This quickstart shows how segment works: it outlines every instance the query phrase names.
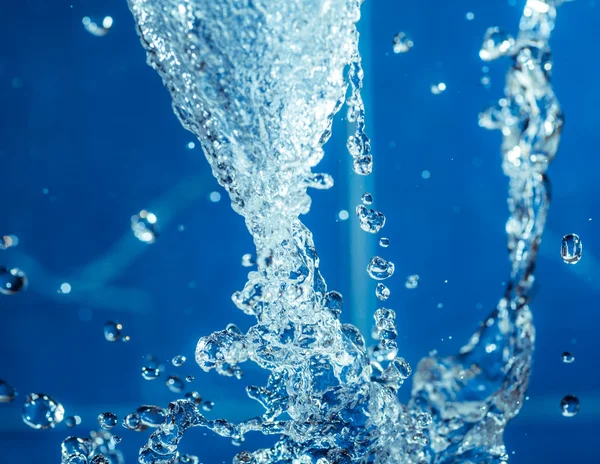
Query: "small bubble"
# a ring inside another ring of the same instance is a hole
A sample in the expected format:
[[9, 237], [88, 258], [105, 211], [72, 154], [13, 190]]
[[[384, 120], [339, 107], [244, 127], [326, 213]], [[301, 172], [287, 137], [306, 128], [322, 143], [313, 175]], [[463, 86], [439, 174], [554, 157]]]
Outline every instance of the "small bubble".
[[117, 417], [114, 413], [110, 412], [106, 412], [100, 414], [97, 418], [98, 423], [102, 429], [108, 430], [112, 428], [117, 425], [118, 421]]
[[243, 267], [251, 267], [255, 265], [255, 261], [252, 255], [253, 254], [247, 253], [242, 256], [242, 258], [241, 263]]
[[475, 16], [476, 15], [472, 12], [467, 12], [465, 16], [466, 20], [470, 21], [474, 20]]
[[515, 42], [514, 38], [505, 31], [497, 27], [492, 27], [487, 29], [479, 54], [480, 58], [485, 61], [490, 61], [502, 56], [509, 54], [513, 49]]
[[429, 179], [431, 176], [430, 172], [427, 170], [423, 170], [421, 174], [421, 177], [424, 179]]
[[193, 375], [188, 375], [186, 378], [186, 382], [190, 383], [194, 381], [195, 379]]
[[107, 321], [104, 325], [104, 336], [107, 341], [114, 342], [121, 340], [123, 326], [119, 322], [111, 321]]
[[186, 357], [182, 355], [178, 355], [174, 357], [173, 356], [172, 363], [175, 367], [179, 367], [183, 365], [186, 361]]
[[376, 295], [379, 300], [384, 301], [388, 299], [391, 293], [389, 288], [382, 283], [378, 283], [376, 287]]
[[158, 227], [156, 215], [145, 210], [141, 210], [139, 213], [131, 217], [131, 228], [136, 238], [141, 241], [149, 244], [154, 243], [158, 236]]
[[562, 353], [561, 358], [562, 356], [562, 361], [567, 364], [573, 363], [575, 360], [575, 358], [570, 352], [566, 351]]
[[187, 143], [186, 148], [189, 150], [191, 150], [195, 148], [195, 142], [191, 141]]
[[367, 192], [362, 195], [361, 199], [364, 205], [371, 205], [373, 201], [373, 198], [371, 194]]
[[60, 287], [60, 293], [64, 294], [68, 294], [71, 292], [72, 288], [70, 284], [65, 282], [66, 283], [62, 283]]
[[344, 221], [348, 219], [349, 217], [349, 212], [346, 210], [341, 210], [338, 212], [338, 216], [340, 220]]
[[214, 402], [210, 401], [204, 401], [206, 402], [202, 403], [202, 409], [205, 411], [211, 411], [214, 407]]
[[169, 376], [166, 382], [166, 384], [170, 391], [171, 391], [175, 393], [179, 393], [183, 391], [185, 387], [184, 384], [180, 378], [176, 376]]
[[406, 278], [405, 285], [406, 289], [414, 289], [418, 287], [420, 278], [419, 275], [411, 275]]
[[379, 245], [384, 248], [386, 248], [389, 246], [390, 242], [389, 238], [382, 237], [379, 241]]
[[63, 420], [64, 416], [64, 407], [50, 396], [40, 393], [33, 393], [28, 395], [25, 401], [22, 412], [22, 418], [24, 422], [32, 428], [42, 430], [53, 428]]
[[579, 411], [580, 407], [580, 403], [577, 397], [571, 395], [567, 395], [562, 399], [561, 403], [561, 407], [562, 415], [566, 417], [572, 417], [576, 415]]
[[375, 280], [384, 280], [392, 276], [395, 270], [395, 266], [392, 262], [378, 256], [374, 256], [370, 261], [367, 267], [367, 271], [371, 278]]
[[10, 385], [6, 382], [0, 378], [0, 403], [9, 403], [13, 401], [17, 395], [16, 389]]
[[14, 247], [18, 245], [19, 241], [18, 237], [17, 237], [13, 235], [6, 235], [4, 236], [0, 236], [0, 250], [5, 250], [11, 247]]
[[393, 41], [393, 50], [395, 54], [405, 53], [412, 49], [414, 45], [413, 41], [405, 32], [400, 32], [394, 36]]
[[220, 201], [221, 199], [221, 195], [219, 192], [215, 191], [214, 191], [210, 193], [209, 198], [211, 202], [215, 203]]
[[81, 424], [82, 421], [80, 416], [76, 415], [72, 416], [70, 416], [65, 419], [65, 423], [67, 427], [71, 428], [76, 427], [76, 426]]
[[9, 269], [4, 267], [0, 267], [0, 293], [7, 295], [13, 295], [27, 288], [28, 284], [28, 280], [26, 274], [18, 268]]
[[438, 95], [446, 91], [447, 87], [447, 85], [443, 82], [438, 82], [440, 83], [432, 84], [430, 89], [432, 94], [437, 95]]
[[144, 366], [143, 368], [142, 366], [141, 373], [142, 377], [146, 380], [154, 380], [160, 377], [160, 373], [161, 373], [160, 369], [157, 367], [148, 367]]
[[576, 234], [568, 234], [563, 237], [561, 247], [561, 255], [564, 262], [570, 264], [575, 264], [579, 262], [582, 256], [583, 246], [580, 237]]

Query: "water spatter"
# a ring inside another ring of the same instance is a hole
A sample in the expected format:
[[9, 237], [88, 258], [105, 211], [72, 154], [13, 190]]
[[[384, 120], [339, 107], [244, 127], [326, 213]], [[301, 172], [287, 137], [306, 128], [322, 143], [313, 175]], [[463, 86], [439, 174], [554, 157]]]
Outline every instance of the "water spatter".
[[117, 415], [111, 412], [106, 412], [100, 414], [97, 419], [98, 423], [102, 429], [109, 430], [118, 424], [118, 419]]
[[583, 248], [582, 242], [580, 238], [577, 234], [568, 234], [563, 237], [561, 245], [561, 256], [564, 262], [568, 264], [575, 264], [579, 262], [582, 256]]
[[9, 403], [13, 401], [17, 396], [17, 392], [14, 387], [13, 387], [4, 380], [0, 379], [0, 403]]
[[131, 228], [136, 238], [142, 242], [150, 244], [156, 241], [159, 232], [157, 216], [153, 213], [142, 209], [139, 213], [131, 217]]
[[393, 41], [393, 50], [395, 54], [405, 53], [409, 51], [413, 48], [414, 44], [413, 40], [404, 32], [399, 32], [394, 36]]
[[28, 285], [28, 280], [26, 274], [18, 268], [12, 268], [0, 267], [0, 293], [7, 295], [12, 295], [17, 293], [26, 289]]
[[571, 395], [566, 395], [561, 401], [560, 405], [561, 409], [562, 415], [566, 417], [573, 417], [579, 413], [580, 407], [580, 403], [579, 399], [575, 396]]
[[63, 406], [51, 397], [42, 393], [32, 393], [26, 397], [22, 411], [22, 418], [25, 424], [34, 429], [43, 430], [53, 428], [63, 420], [65, 411]]

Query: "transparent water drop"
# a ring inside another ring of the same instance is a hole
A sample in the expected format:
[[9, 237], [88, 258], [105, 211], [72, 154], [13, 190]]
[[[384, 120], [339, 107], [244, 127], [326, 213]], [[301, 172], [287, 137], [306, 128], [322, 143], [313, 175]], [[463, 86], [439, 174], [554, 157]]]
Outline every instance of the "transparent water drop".
[[[97, 454], [88, 462], [91, 464], [112, 464], [108, 457], [102, 454]], [[84, 464], [84, 462], [78, 462], [76, 463], [69, 463], [72, 464]]]
[[185, 394], [185, 398], [190, 401], [196, 405], [200, 405], [202, 402], [202, 398], [200, 394], [196, 391], [192, 391]]
[[67, 427], [71, 428], [76, 427], [76, 426], [81, 424], [82, 421], [80, 416], [74, 415], [75, 416], [70, 416], [65, 419], [65, 423]]
[[490, 61], [500, 57], [511, 53], [515, 43], [514, 38], [505, 31], [497, 27], [492, 27], [487, 29], [479, 54], [480, 58], [485, 61]]
[[580, 237], [576, 234], [568, 234], [563, 237], [561, 247], [561, 256], [564, 262], [568, 264], [575, 264], [579, 262], [582, 256], [583, 246]]
[[563, 416], [568, 417], [572, 417], [578, 414], [580, 407], [580, 403], [577, 397], [571, 395], [567, 395], [562, 399], [561, 404], [561, 411]]
[[112, 443], [115, 445], [117, 445], [121, 443], [122, 442], [122, 438], [121, 437], [117, 435], [113, 435], [111, 438]]
[[575, 360], [575, 358], [570, 352], [566, 351], [562, 353], [561, 357], [563, 362], [567, 364], [573, 363]]
[[382, 283], [378, 283], [376, 287], [376, 295], [379, 300], [384, 301], [388, 299], [391, 293], [389, 288]]
[[177, 376], [169, 376], [166, 382], [166, 384], [170, 391], [171, 391], [175, 393], [179, 393], [183, 391], [185, 387], [185, 386], [182, 380]]
[[161, 372], [159, 368], [157, 367], [149, 367], [146, 366], [142, 367], [141, 372], [142, 377], [146, 380], [154, 380], [160, 377]]
[[145, 243], [154, 243], [158, 235], [158, 224], [156, 215], [145, 210], [141, 210], [139, 213], [131, 217], [131, 228], [136, 238]]
[[25, 423], [32, 428], [42, 430], [53, 428], [63, 420], [65, 411], [63, 406], [51, 397], [42, 393], [32, 393], [27, 396], [22, 411], [22, 418]]
[[121, 323], [114, 321], [107, 321], [104, 325], [104, 336], [107, 341], [111, 342], [115, 342], [120, 340], [122, 336], [122, 331], [123, 327]]
[[367, 192], [362, 195], [361, 199], [364, 205], [371, 205], [373, 201], [373, 198], [371, 194]]
[[202, 409], [205, 411], [211, 411], [214, 407], [214, 402], [210, 401], [204, 401], [206, 402], [202, 403]]
[[343, 210], [343, 209], [339, 211], [338, 214], [339, 219], [343, 221], [347, 220], [349, 217], [349, 213], [347, 210]]
[[398, 54], [407, 52], [413, 48], [414, 44], [413, 40], [404, 32], [400, 32], [394, 36], [393, 41], [393, 49], [394, 53]]
[[100, 427], [106, 430], [109, 430], [118, 424], [118, 417], [114, 413], [110, 412], [106, 412], [100, 414], [97, 418], [98, 423]]
[[16, 398], [17, 394], [16, 390], [10, 385], [6, 382], [0, 378], [0, 403], [10, 403]]
[[148, 427], [144, 424], [143, 425], [140, 415], [136, 413], [132, 413], [125, 416], [122, 421], [122, 426], [126, 429], [139, 432], [144, 430]]
[[196, 456], [188, 454], [183, 454], [179, 456], [177, 464], [199, 464], [200, 462], [199, 458]]
[[385, 237], [381, 237], [379, 241], [379, 245], [384, 248], [387, 248], [390, 244], [390, 239]]
[[420, 278], [419, 275], [411, 275], [406, 278], [405, 285], [406, 289], [414, 289], [418, 287]]
[[18, 268], [13, 268], [9, 269], [4, 267], [0, 267], [0, 293], [7, 295], [13, 295], [27, 288], [28, 282], [26, 274]]
[[393, 262], [385, 260], [384, 258], [378, 256], [374, 256], [370, 261], [367, 267], [367, 271], [371, 278], [375, 280], [384, 280], [389, 278], [394, 274], [395, 266]]
[[306, 183], [308, 187], [323, 190], [333, 187], [334, 183], [333, 177], [331, 175], [322, 173], [317, 173], [306, 179]]
[[18, 245], [19, 241], [18, 237], [14, 235], [7, 235], [3, 236], [0, 236], [0, 250], [5, 250], [11, 247], [14, 247]]
[[255, 261], [253, 257], [250, 253], [247, 253], [242, 256], [242, 258], [241, 263], [243, 267], [251, 267], [255, 265]]
[[91, 439], [87, 438], [81, 438], [70, 436], [61, 442], [61, 455], [63, 463], [74, 464], [87, 464], [89, 459], [93, 454], [95, 445]]
[[194, 381], [195, 379], [193, 375], [188, 375], [186, 378], [186, 382], [190, 383]]
[[405, 359], [401, 357], [397, 357], [390, 363], [393, 364], [398, 370], [398, 371], [403, 379], [407, 379], [411, 375], [412, 371], [412, 369], [410, 365]]
[[178, 355], [174, 357], [173, 356], [172, 363], [175, 367], [179, 367], [183, 365], [186, 361], [186, 357], [182, 355]]
[[144, 405], [137, 408], [136, 413], [139, 417], [142, 424], [149, 427], [157, 427], [164, 423], [166, 418], [167, 412], [166, 410], [157, 406], [151, 405]]
[[356, 206], [356, 213], [359, 219], [361, 229], [367, 232], [374, 234], [378, 233], [381, 229], [385, 226], [386, 218], [384, 214], [380, 212], [366, 208], [363, 204]]
[[82, 19], [82, 23], [87, 32], [97, 37], [101, 37], [108, 34], [114, 22], [112, 16], [105, 16], [102, 20], [98, 20], [91, 18], [85, 15]]

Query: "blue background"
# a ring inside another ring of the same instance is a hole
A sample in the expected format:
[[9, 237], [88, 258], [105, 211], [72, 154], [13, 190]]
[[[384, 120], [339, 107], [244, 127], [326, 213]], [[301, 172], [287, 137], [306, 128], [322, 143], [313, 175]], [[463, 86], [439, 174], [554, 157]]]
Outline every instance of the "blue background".
[[[171, 372], [197, 378], [188, 388], [217, 403], [210, 417], [246, 418], [261, 411], [244, 393], [244, 385], [263, 381], [265, 374], [248, 364], [243, 381], [202, 373], [192, 360], [197, 339], [234, 321], [245, 330], [253, 321], [234, 307], [229, 295], [244, 285], [246, 270], [240, 266], [240, 256], [254, 249], [241, 217], [232, 212], [225, 197], [219, 203], [209, 201], [210, 191], [220, 191], [199, 148], [186, 149], [193, 137], [179, 126], [159, 77], [148, 67], [125, 1], [24, 0], [3, 5], [0, 31], [0, 234], [16, 234], [20, 245], [0, 253], [0, 265], [21, 267], [31, 279], [28, 291], [12, 296], [0, 295], [0, 377], [16, 387], [21, 395], [12, 404], [0, 404], [0, 462], [59, 462], [59, 443], [68, 435], [84, 436], [95, 424], [97, 413], [111, 410], [121, 417], [141, 404], [166, 404], [177, 397], [161, 381], [145, 382], [140, 375], [143, 354], [152, 353], [166, 362], [177, 353], [186, 355], [189, 362]], [[345, 294], [345, 319], [356, 323], [367, 333], [375, 306], [374, 284], [363, 271], [367, 260], [377, 249], [376, 239], [360, 231], [355, 217], [339, 222], [338, 210], [353, 210], [365, 188], [374, 194], [376, 207], [388, 216], [384, 233], [392, 244], [383, 254], [397, 264], [389, 304], [399, 315], [400, 353], [414, 365], [433, 348], [448, 354], [456, 352], [500, 298], [508, 269], [504, 231], [507, 182], [500, 169], [500, 134], [478, 128], [476, 114], [501, 96], [508, 59], [490, 64], [491, 89], [484, 88], [478, 50], [486, 27], [497, 25], [516, 33], [523, 3], [498, 0], [449, 2], [437, 0], [403, 1], [368, 0], [363, 8], [361, 47], [365, 63], [365, 94], [375, 158], [374, 176], [366, 180], [352, 175], [345, 149], [346, 126], [339, 118], [320, 169], [335, 176], [336, 188], [312, 194], [315, 205], [305, 221], [313, 231], [327, 284]], [[538, 262], [536, 298], [532, 306], [537, 329], [537, 348], [529, 401], [505, 434], [512, 463], [600, 463], [595, 437], [600, 429], [600, 378], [598, 374], [600, 273], [598, 156], [600, 116], [599, 10], [594, 1], [579, 0], [561, 7], [552, 42], [555, 60], [553, 82], [567, 119], [559, 154], [549, 170], [553, 185], [553, 201]], [[83, 425], [69, 430], [62, 424], [52, 431], [33, 431], [20, 420], [21, 402], [29, 392], [45, 392], [63, 403], [68, 413], [82, 415]], [[184, 440], [180, 449], [198, 454], [204, 463], [229, 462], [236, 449], [226, 440], [194, 429]], [[130, 232], [130, 217], [144, 207], [157, 213], [162, 233], [154, 245], [138, 242]], [[561, 236], [575, 231], [584, 243], [584, 259], [575, 266], [566, 266], [559, 257]], [[107, 37], [93, 37], [80, 23], [85, 15], [98, 19], [110, 14], [115, 22]], [[145, 436], [118, 428], [128, 462], [134, 462]], [[102, 335], [106, 320], [120, 320], [132, 342], [108, 343]], [[561, 417], [559, 403], [566, 393], [581, 398], [581, 412], [574, 419]], [[411, 34], [415, 48], [403, 56], [392, 53], [392, 37], [401, 30]], [[408, 274], [420, 274], [421, 284], [415, 291], [403, 288]], [[440, 80], [447, 84], [447, 92], [433, 96], [429, 87]], [[575, 364], [563, 365], [560, 355], [565, 349], [575, 354]], [[266, 444], [263, 437], [249, 436], [245, 446], [252, 448]], [[74, 287], [69, 295], [57, 292], [63, 281]], [[476, 15], [471, 22], [464, 18], [469, 10]], [[427, 181], [420, 176], [424, 169], [432, 174]]]

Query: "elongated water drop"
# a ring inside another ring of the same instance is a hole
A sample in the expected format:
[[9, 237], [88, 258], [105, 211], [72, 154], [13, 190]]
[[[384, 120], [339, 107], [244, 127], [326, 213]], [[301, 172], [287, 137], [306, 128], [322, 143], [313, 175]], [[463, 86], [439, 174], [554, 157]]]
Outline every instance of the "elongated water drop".
[[186, 361], [186, 357], [182, 355], [177, 355], [172, 359], [172, 363], [175, 367], [179, 367], [183, 365]]
[[580, 403], [577, 397], [571, 395], [567, 395], [562, 399], [561, 403], [561, 407], [562, 415], [566, 417], [572, 417], [578, 414], [580, 407]]
[[4, 267], [0, 267], [0, 293], [7, 295], [13, 295], [25, 289], [28, 284], [28, 280], [26, 274], [18, 268], [13, 268], [9, 269]]
[[22, 415], [23, 421], [32, 428], [42, 430], [53, 428], [63, 420], [65, 411], [63, 406], [51, 397], [42, 393], [33, 393], [28, 395], [23, 406]]
[[582, 256], [583, 246], [580, 237], [576, 234], [568, 234], [563, 237], [561, 247], [561, 256], [564, 262], [568, 264], [575, 264], [579, 262]]
[[385, 260], [384, 258], [378, 256], [374, 256], [370, 261], [367, 267], [367, 271], [371, 278], [378, 280], [383, 280], [387, 279], [393, 275], [395, 268], [395, 266], [393, 262]]

